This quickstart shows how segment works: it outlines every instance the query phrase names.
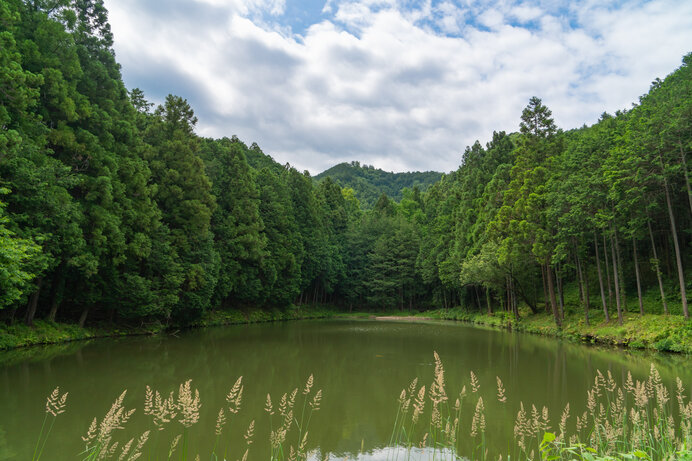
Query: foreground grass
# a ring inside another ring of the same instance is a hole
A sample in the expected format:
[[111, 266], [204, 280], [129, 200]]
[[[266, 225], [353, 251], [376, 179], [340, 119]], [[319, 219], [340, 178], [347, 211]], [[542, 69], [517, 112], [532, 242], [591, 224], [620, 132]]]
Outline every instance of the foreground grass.
[[[631, 373], [619, 383], [609, 371], [604, 374], [597, 370], [593, 384], [587, 392], [583, 414], [573, 414], [569, 403], [558, 409], [538, 408], [531, 402], [519, 402], [514, 424], [513, 439], [501, 448], [489, 445], [487, 436], [486, 406], [492, 400], [516, 408], [517, 402], [510, 402], [511, 389], [506, 389], [499, 375], [493, 383], [481, 383], [474, 371], [468, 370], [469, 378], [459, 391], [450, 394], [446, 386], [444, 366], [438, 354], [434, 352], [434, 371], [431, 382], [416, 378], [396, 396], [392, 396], [393, 426], [385, 451], [386, 460], [448, 461], [501, 459], [514, 460], [609, 460], [628, 459], [661, 460], [692, 460], [692, 405], [680, 378], [673, 389], [666, 388], [653, 364], [647, 380], [633, 380]], [[82, 460], [190, 459], [201, 460], [200, 455], [189, 449], [189, 429], [200, 422], [202, 408], [215, 417], [213, 448], [202, 455], [211, 461], [270, 457], [269, 461], [305, 461], [318, 458], [329, 459], [330, 453], [319, 453], [319, 443], [308, 443], [309, 427], [314, 415], [320, 408], [322, 392], [314, 387], [315, 379], [310, 375], [305, 384], [274, 399], [268, 393], [264, 402], [254, 402], [254, 418], [243, 432], [233, 435], [229, 424], [245, 406], [243, 399], [244, 385], [242, 375], [232, 385], [221, 408], [204, 408], [199, 392], [188, 379], [175, 390], [159, 391], [146, 386], [141, 412], [147, 417], [149, 427], [139, 434], [128, 431], [128, 422], [137, 408], [126, 408], [124, 401], [127, 389], [119, 395], [103, 418], [94, 417], [82, 438], [84, 450], [79, 456]], [[43, 424], [38, 432], [32, 461], [38, 461], [45, 454], [50, 457], [50, 433], [61, 414], [68, 410], [67, 394], [57, 388], [47, 397]], [[269, 438], [250, 455], [256, 427], [268, 428]], [[345, 459], [358, 459], [367, 454], [362, 446], [360, 452], [347, 454]]]
[[[128, 326], [120, 324], [105, 324], [95, 327], [80, 328], [79, 325], [36, 320], [33, 327], [29, 327], [22, 323], [8, 324], [0, 322], [0, 350], [6, 350], [36, 345], [54, 344], [103, 337], [109, 337], [158, 334], [166, 331], [180, 329], [175, 325], [165, 325], [160, 323], [144, 324], [137, 326]], [[314, 306], [292, 306], [284, 310], [263, 310], [259, 309], [224, 311], [208, 311], [198, 320], [186, 327], [200, 327], [280, 321], [306, 319], [327, 318], [333, 316], [336, 311], [328, 307], [318, 305]]]

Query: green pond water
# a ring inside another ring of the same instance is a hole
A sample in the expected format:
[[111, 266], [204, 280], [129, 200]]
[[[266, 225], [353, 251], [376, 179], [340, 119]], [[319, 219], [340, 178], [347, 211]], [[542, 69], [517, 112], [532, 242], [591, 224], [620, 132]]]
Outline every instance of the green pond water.
[[[524, 334], [475, 328], [461, 324], [429, 322], [419, 323], [380, 321], [321, 320], [222, 327], [185, 331], [172, 336], [107, 339], [0, 353], [0, 460], [30, 460], [45, 414], [45, 398], [57, 386], [69, 393], [67, 411], [59, 416], [44, 450], [43, 460], [74, 460], [85, 447], [81, 439], [94, 416], [101, 418], [124, 388], [128, 390], [124, 405], [137, 411], [116, 438], [124, 441], [152, 427], [150, 419], [142, 413], [146, 384], [165, 393], [177, 390], [180, 383], [192, 378], [192, 387], [199, 390], [202, 403], [199, 423], [188, 430], [188, 452], [207, 460], [215, 441], [215, 424], [219, 408], [226, 406], [225, 397], [238, 376], [243, 376], [244, 392], [240, 413], [231, 416], [218, 446], [228, 447], [227, 460], [240, 459], [246, 447], [242, 436], [250, 421], [255, 419], [255, 435], [248, 459], [269, 459], [269, 415], [263, 410], [267, 392], [277, 406], [282, 393], [303, 387], [308, 375], [314, 374], [314, 390], [323, 389], [322, 405], [310, 421], [308, 444], [311, 459], [393, 459], [387, 447], [397, 410], [397, 397], [415, 376], [426, 386], [433, 380], [433, 351], [437, 351], [443, 361], [448, 395], [456, 395], [465, 383], [470, 392], [470, 370], [477, 374], [485, 401], [486, 439], [491, 453], [506, 453], [514, 448], [513, 425], [520, 404], [550, 407], [551, 426], [557, 428], [560, 413], [568, 401], [575, 416], [584, 410], [586, 391], [593, 382], [596, 370], [610, 371], [620, 384], [630, 369], [635, 379], [645, 379], [653, 362], [671, 389], [676, 375], [682, 378], [688, 390], [692, 385], [691, 360], [684, 356], [635, 353], [609, 348], [597, 348]], [[470, 422], [477, 397], [471, 395], [462, 412], [460, 452], [470, 456], [473, 445], [469, 437]], [[164, 455], [172, 438], [182, 432], [182, 426], [174, 421], [163, 431], [150, 437], [143, 459], [156, 444]], [[496, 375], [502, 379], [508, 392], [506, 404], [496, 400]], [[298, 408], [303, 403], [298, 393]]]

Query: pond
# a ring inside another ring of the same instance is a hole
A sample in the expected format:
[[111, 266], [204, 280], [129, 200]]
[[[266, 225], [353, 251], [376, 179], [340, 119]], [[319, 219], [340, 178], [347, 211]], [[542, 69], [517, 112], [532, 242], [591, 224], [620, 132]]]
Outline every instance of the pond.
[[[688, 397], [692, 381], [691, 361], [685, 356], [649, 354], [580, 345], [532, 335], [477, 328], [461, 324], [437, 322], [416, 323], [366, 320], [317, 320], [198, 329], [167, 336], [106, 339], [0, 353], [0, 460], [31, 459], [44, 418], [46, 398], [56, 386], [69, 394], [65, 413], [58, 416], [45, 447], [43, 460], [79, 460], [86, 444], [81, 440], [94, 417], [102, 418], [116, 398], [126, 389], [125, 408], [137, 408], [131, 419], [115, 436], [121, 443], [153, 427], [151, 417], [143, 413], [146, 385], [167, 395], [188, 379], [199, 392], [201, 403], [199, 422], [186, 431], [188, 452], [208, 459], [216, 440], [215, 428], [220, 407], [228, 408], [225, 398], [238, 377], [242, 376], [243, 396], [238, 414], [229, 414], [216, 450], [230, 460], [241, 459], [247, 445], [243, 437], [252, 419], [256, 421], [249, 459], [269, 459], [270, 416], [264, 409], [268, 392], [273, 402], [272, 428], [279, 426], [278, 408], [282, 394], [299, 388], [294, 413], [299, 421], [303, 406], [302, 391], [310, 374], [315, 378], [310, 397], [322, 389], [321, 409], [310, 416], [307, 444], [311, 459], [385, 459], [393, 456], [387, 449], [395, 421], [400, 393], [416, 377], [427, 386], [432, 382], [435, 365], [432, 352], [437, 351], [444, 365], [446, 386], [451, 405], [465, 384], [468, 398], [463, 402], [460, 432], [460, 453], [470, 456], [478, 442], [469, 435], [478, 394], [484, 397], [485, 441], [491, 454], [511, 452], [514, 446], [514, 423], [520, 405], [550, 408], [550, 430], [557, 430], [561, 411], [569, 401], [572, 416], [584, 412], [587, 392], [598, 370], [611, 373], [618, 384], [625, 381], [628, 369], [635, 379], [645, 379], [653, 362], [671, 390], [676, 376], [682, 377]], [[153, 431], [141, 459], [147, 459], [155, 446], [165, 460], [173, 437], [184, 430], [175, 420], [162, 431]], [[501, 377], [508, 401], [498, 402], [496, 377]], [[469, 372], [475, 372], [481, 391], [473, 396]], [[304, 425], [311, 411], [307, 405]]]

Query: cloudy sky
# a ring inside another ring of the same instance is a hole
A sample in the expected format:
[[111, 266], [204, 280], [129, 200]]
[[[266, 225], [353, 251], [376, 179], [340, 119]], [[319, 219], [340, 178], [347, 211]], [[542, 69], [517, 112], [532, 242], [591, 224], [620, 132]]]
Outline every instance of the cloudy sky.
[[390, 171], [430, 170], [449, 171], [458, 167], [463, 149], [477, 139], [487, 143], [494, 130], [517, 131], [521, 112], [531, 96], [537, 95], [551, 108], [558, 126], [567, 129], [595, 122], [601, 113], [630, 107], [657, 76], [662, 78], [680, 65], [682, 56], [692, 50], [692, 2], [680, 0], [488, 1], [458, 0], [105, 0], [115, 36], [115, 49], [127, 88], [140, 87], [151, 101], [159, 103], [169, 92], [187, 98], [199, 118], [198, 134], [213, 137], [236, 135], [248, 144], [256, 141], [266, 154], [314, 174], [343, 161], [357, 160]]

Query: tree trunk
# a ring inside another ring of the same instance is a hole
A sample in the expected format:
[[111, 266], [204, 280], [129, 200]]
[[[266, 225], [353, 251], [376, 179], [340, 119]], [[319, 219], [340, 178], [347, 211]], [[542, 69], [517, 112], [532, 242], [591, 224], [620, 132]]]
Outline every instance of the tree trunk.
[[27, 326], [33, 326], [33, 321], [36, 313], [38, 301], [43, 281], [43, 277], [39, 277], [36, 282], [36, 290], [30, 297], [25, 318], [25, 322]]
[[602, 273], [600, 265], [600, 260], [598, 248], [598, 239], [595, 232], [594, 234], [594, 240], [597, 269], [598, 274], [600, 291], [603, 309], [605, 318], [605, 322], [608, 323], [610, 319], [607, 305], [605, 295], [604, 285], [603, 280]]
[[581, 270], [578, 259], [577, 252], [577, 247], [575, 242], [573, 240], [574, 252], [575, 250], [574, 257], [575, 270], [577, 278], [579, 297], [579, 302], [583, 304], [585, 298], [584, 297], [583, 282]]
[[86, 325], [85, 324], [89, 311], [89, 308], [87, 307], [86, 306], [83, 310], [79, 320], [79, 327], [82, 328]]
[[604, 232], [603, 237], [604, 259], [606, 273], [606, 277], [608, 290], [608, 305], [611, 306], [613, 305], [613, 294], [610, 274], [610, 270], [608, 260], [608, 249], [606, 237]]
[[587, 291], [584, 280], [584, 276], [581, 265], [581, 261], [579, 257], [578, 251], [578, 247], [575, 240], [573, 242], [575, 249], [575, 259], [580, 287], [580, 291], [582, 296], [582, 301], [584, 308], [585, 319], [586, 325], [590, 325], [589, 318], [589, 301]]
[[653, 254], [653, 259], [654, 269], [656, 273], [657, 277], [663, 306], [665, 315], [669, 315], [669, 312], [666, 300], [664, 288], [662, 280], [660, 267], [660, 263], [658, 259], [656, 247], [650, 220], [647, 220], [648, 227], [651, 243]]
[[549, 301], [547, 288], [546, 281], [546, 277], [545, 266], [541, 264], [542, 278], [543, 287], [544, 299], [544, 307], [547, 314], [551, 311]]
[[586, 268], [583, 268], [583, 273], [585, 292], [585, 299], [587, 311], [590, 309], [590, 291], [589, 287], [588, 268], [584, 267]]
[[688, 195], [688, 202], [690, 207], [690, 211], [692, 215], [692, 190], [691, 188], [687, 170], [687, 165], [683, 146], [681, 138], [679, 139], [679, 150], [682, 168], [684, 173], [685, 182]]
[[635, 238], [632, 239], [633, 245], [633, 253], [635, 270], [637, 289], [638, 299], [640, 314], [642, 316], [644, 315], [644, 311], [642, 295], [641, 286], [640, 274], [638, 262], [637, 244]]
[[664, 250], [661, 256], [664, 256], [665, 260], [666, 275], [669, 277], [671, 276], [673, 272], [670, 255], [671, 254], [669, 233], [663, 240]]
[[[512, 311], [514, 314], [514, 320], [519, 320], [519, 303], [516, 296], [512, 296]], [[512, 282], [512, 289], [514, 289], [514, 282]]]
[[627, 299], [624, 272], [619, 242], [617, 231], [615, 231], [615, 245], [617, 260], [617, 275], [619, 279], [620, 283], [621, 297], [621, 304], [623, 312], [627, 312]]
[[558, 304], [562, 318], [564, 319], [564, 308], [565, 304], [564, 295], [564, 278], [562, 277], [562, 273], [561, 271], [559, 277], [557, 280], [557, 285], [559, 288], [559, 295]]
[[546, 259], [545, 266], [547, 277], [546, 283], [547, 282], [550, 299], [553, 314], [556, 325], [560, 328], [562, 323], [560, 314], [558, 311], [557, 301], [554, 288], [552, 274], [552, 269]]
[[512, 276], [510, 274], [509, 279], [510, 292], [511, 294], [510, 301], [511, 301], [509, 306], [514, 316], [515, 320], [519, 321], [518, 305], [516, 293], [514, 286], [514, 281]]
[[[615, 232], [611, 232], [610, 240], [611, 240], [611, 252], [613, 268], [613, 277], [615, 288], [615, 292], [616, 304], [618, 316], [618, 324], [621, 325], [623, 324], [623, 320], [620, 293], [618, 275], [618, 271], [616, 254], [615, 245], [613, 239], [613, 233]], [[611, 231], [612, 231], [612, 224], [611, 226]]]
[[564, 320], [564, 297], [562, 283], [562, 278], [558, 269], [558, 266], [555, 266], [555, 272], [557, 292], [558, 311], [560, 318]]
[[489, 288], [486, 287], [486, 299], [488, 314], [492, 315], [493, 314], [491, 301], [489, 293]]
[[684, 318], [689, 321], [689, 313], [688, 309], [684, 276], [680, 250], [677, 234], [675, 219], [672, 208], [669, 189], [666, 178], [664, 177], [665, 194], [670, 223], [674, 246], [677, 266], [683, 312]]
[[56, 318], [58, 309], [59, 308], [64, 284], [64, 264], [62, 261], [58, 266], [54, 274], [51, 286], [49, 298], [50, 300], [50, 310], [47, 319], [52, 322], [54, 322]]

